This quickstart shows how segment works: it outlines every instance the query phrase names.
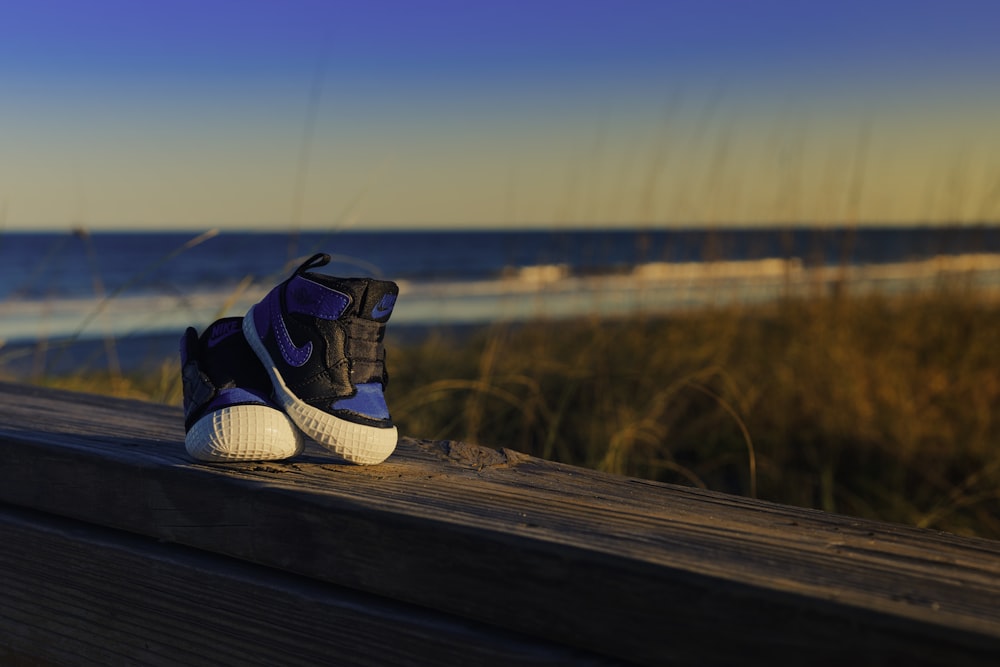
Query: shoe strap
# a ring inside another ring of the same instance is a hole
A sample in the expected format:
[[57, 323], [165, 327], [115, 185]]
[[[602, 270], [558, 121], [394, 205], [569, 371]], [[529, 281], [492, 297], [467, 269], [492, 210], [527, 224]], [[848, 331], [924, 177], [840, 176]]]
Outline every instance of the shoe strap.
[[345, 354], [350, 361], [351, 373], [351, 380], [352, 384], [378, 382], [385, 386], [388, 379], [385, 367], [385, 361], [386, 353], [383, 345], [384, 325], [358, 318], [351, 318], [343, 324], [346, 335], [345, 346]]
[[[314, 276], [295, 275], [286, 283], [285, 292], [285, 300], [286, 308], [289, 313], [300, 313], [328, 320], [335, 320], [340, 318], [345, 312], [353, 301], [352, 296], [312, 280]], [[272, 305], [278, 303], [272, 300]]]

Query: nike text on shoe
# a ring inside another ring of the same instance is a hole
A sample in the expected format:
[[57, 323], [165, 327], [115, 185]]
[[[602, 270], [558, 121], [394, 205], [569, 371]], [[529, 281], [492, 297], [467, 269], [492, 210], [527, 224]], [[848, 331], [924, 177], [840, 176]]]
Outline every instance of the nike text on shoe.
[[363, 278], [341, 278], [308, 272], [328, 263], [331, 256], [322, 253], [315, 255], [302, 264], [290, 278], [276, 287], [244, 316], [243, 327], [245, 337], [271, 377], [276, 399], [302, 431], [346, 461], [361, 464], [376, 464], [385, 460], [394, 450], [397, 442], [397, 430], [392, 421], [384, 397], [384, 389], [388, 379], [385, 367], [384, 330], [396, 300], [398, 288], [394, 282]]
[[212, 462], [258, 461], [283, 459], [300, 453], [304, 447], [301, 435], [289, 418], [271, 400], [271, 381], [247, 343], [241, 328], [241, 318], [233, 317], [219, 320], [208, 327], [199, 338], [194, 328], [187, 329], [180, 342], [186, 435], [185, 448], [194, 459]]

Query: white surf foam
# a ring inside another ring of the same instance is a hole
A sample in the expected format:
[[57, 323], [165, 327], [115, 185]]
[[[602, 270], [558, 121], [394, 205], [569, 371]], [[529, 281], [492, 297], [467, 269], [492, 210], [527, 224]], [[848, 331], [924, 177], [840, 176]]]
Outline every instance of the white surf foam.
[[[842, 284], [857, 292], [881, 290], [888, 292], [929, 289], [944, 282], [959, 281], [1000, 299], [1000, 254], [967, 254], [885, 264], [807, 267], [798, 259], [767, 259], [743, 261], [640, 264], [619, 274], [574, 276], [564, 263], [514, 268], [497, 279], [470, 281], [400, 281], [401, 296], [391, 322], [409, 325], [468, 323], [591, 315], [620, 315], [638, 311], [657, 313], [702, 306], [760, 302], [784, 296], [807, 296]], [[189, 294], [126, 295], [108, 299], [0, 300], [0, 341], [117, 336], [181, 332], [189, 325], [201, 329], [219, 316], [241, 315], [267, 292], [268, 286], [254, 286], [240, 293], [219, 289], [205, 289]]]

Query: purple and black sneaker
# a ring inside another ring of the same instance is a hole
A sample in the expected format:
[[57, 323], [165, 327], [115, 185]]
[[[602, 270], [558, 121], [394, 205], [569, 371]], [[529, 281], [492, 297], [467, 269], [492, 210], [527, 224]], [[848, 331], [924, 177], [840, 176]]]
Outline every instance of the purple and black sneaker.
[[398, 435], [383, 396], [388, 379], [385, 366], [384, 331], [398, 294], [398, 287], [394, 282], [365, 278], [339, 278], [307, 271], [329, 264], [330, 255], [319, 253], [304, 262], [291, 277], [270, 291], [265, 298], [250, 309], [243, 321], [244, 335], [270, 376], [278, 403], [303, 432], [348, 462], [374, 465], [385, 460], [395, 449]]
[[299, 454], [303, 448], [301, 435], [290, 420], [271, 399], [271, 384], [267, 374], [247, 343], [241, 329], [241, 318], [231, 317], [215, 321], [199, 336], [194, 328], [188, 328], [180, 341], [186, 434], [185, 447], [191, 456], [201, 461], [222, 462], [278, 460]]

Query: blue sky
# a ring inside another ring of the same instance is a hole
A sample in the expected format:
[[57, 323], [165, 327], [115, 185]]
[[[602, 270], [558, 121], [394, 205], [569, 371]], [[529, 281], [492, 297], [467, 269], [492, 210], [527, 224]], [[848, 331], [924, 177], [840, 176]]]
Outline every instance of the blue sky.
[[477, 2], [193, 1], [152, 2], [39, 0], [4, 3], [0, 8], [0, 218], [4, 228], [222, 228], [496, 226], [710, 225], [768, 223], [971, 222], [1000, 219], [1000, 44], [1000, 2], [722, 0]]

